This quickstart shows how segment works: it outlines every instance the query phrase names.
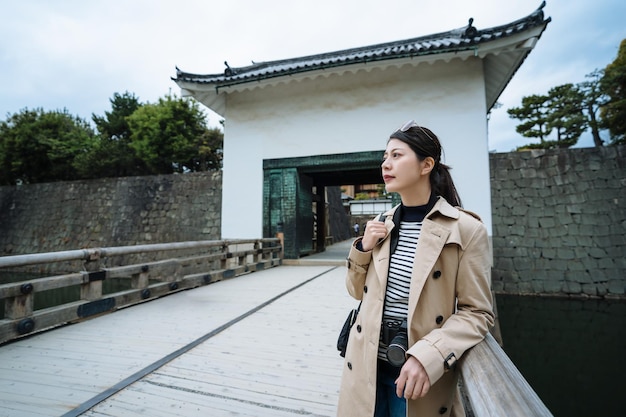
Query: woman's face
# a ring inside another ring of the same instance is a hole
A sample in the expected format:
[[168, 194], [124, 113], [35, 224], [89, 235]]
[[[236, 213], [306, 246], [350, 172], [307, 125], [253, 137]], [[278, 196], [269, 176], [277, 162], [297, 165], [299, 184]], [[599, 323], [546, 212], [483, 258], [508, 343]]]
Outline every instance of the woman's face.
[[426, 178], [431, 169], [425, 169], [428, 162], [424, 161], [420, 161], [414, 151], [403, 141], [396, 139], [390, 139], [388, 143], [383, 157], [382, 170], [382, 175], [388, 192], [396, 192], [402, 195], [411, 192], [416, 192], [418, 183]]

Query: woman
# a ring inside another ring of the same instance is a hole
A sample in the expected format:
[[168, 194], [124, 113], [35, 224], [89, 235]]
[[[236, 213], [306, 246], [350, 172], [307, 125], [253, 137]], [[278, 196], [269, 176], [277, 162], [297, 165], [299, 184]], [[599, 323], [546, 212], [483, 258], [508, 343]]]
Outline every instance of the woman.
[[464, 415], [457, 388], [458, 370], [455, 365], [465, 351], [481, 341], [494, 323], [490, 285], [491, 260], [487, 232], [478, 216], [459, 207], [461, 203], [447, 166], [441, 162], [442, 149], [438, 138], [429, 130], [410, 121], [390, 135], [383, 158], [382, 175], [388, 192], [398, 192], [402, 204], [368, 222], [363, 235], [355, 240], [348, 258], [347, 289], [351, 296], [362, 301], [359, 314], [350, 334], [344, 365], [338, 409], [338, 417], [431, 416]]

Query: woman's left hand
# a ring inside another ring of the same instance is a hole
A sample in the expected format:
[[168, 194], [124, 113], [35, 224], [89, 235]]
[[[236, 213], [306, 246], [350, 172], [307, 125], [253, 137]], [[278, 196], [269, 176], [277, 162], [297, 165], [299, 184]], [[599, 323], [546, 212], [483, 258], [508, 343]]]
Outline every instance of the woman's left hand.
[[396, 393], [398, 397], [415, 400], [426, 395], [430, 388], [430, 383], [429, 378], [422, 364], [414, 356], [409, 356], [402, 368], [399, 376], [395, 382], [396, 384]]

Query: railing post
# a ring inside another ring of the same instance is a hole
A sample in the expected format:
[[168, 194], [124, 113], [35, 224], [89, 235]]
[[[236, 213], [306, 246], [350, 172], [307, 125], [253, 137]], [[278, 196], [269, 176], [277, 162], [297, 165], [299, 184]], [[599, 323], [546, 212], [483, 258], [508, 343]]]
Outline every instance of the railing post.
[[143, 265], [141, 268], [141, 272], [137, 274], [133, 274], [131, 277], [131, 288], [136, 289], [140, 289], [148, 287], [150, 273], [150, 269], [148, 265]]
[[284, 259], [284, 234], [281, 229], [281, 231], [277, 232], [275, 237], [279, 239], [279, 243], [281, 247], [280, 254], [279, 252], [280, 259]]
[[82, 300], [92, 301], [100, 299], [102, 296], [102, 282], [105, 277], [104, 272], [101, 274], [94, 273], [100, 269], [100, 251], [91, 249], [87, 250], [88, 256], [85, 260], [84, 265], [85, 269], [87, 272], [88, 281], [82, 284], [80, 288], [80, 296]]
[[229, 258], [230, 260], [229, 251], [229, 245], [225, 243], [225, 244], [222, 245], [222, 253], [227, 256], [225, 256], [220, 262], [220, 269], [224, 270], [228, 268]]
[[33, 312], [34, 296], [32, 292], [26, 294], [13, 297], [7, 297], [5, 300], [5, 311], [4, 318], [13, 320], [18, 319], [30, 316]]
[[254, 246], [255, 253], [253, 261], [254, 263], [258, 263], [263, 261], [263, 255], [262, 246], [261, 242], [259, 240], [255, 241]]

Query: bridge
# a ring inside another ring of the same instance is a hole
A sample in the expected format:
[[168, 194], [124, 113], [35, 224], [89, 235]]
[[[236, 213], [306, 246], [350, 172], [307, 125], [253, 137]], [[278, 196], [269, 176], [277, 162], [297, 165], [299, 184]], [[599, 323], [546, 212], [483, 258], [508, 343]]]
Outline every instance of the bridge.
[[[329, 246], [325, 252], [270, 268], [261, 267], [255, 254], [265, 252], [257, 244], [253, 251], [231, 252], [232, 246], [220, 241], [221, 260], [236, 260], [237, 264], [221, 270], [214, 281], [204, 276], [205, 284], [183, 292], [180, 288], [165, 297], [143, 299], [131, 307], [119, 306], [111, 315], [101, 312], [88, 320], [78, 319], [52, 330], [23, 335], [0, 346], [0, 416], [230, 416], [335, 416], [343, 360], [335, 349], [337, 335], [347, 311], [356, 304], [345, 292], [345, 260], [350, 240]], [[475, 416], [536, 416], [551, 415], [490, 335], [464, 357], [462, 376]], [[23, 288], [24, 283], [0, 284], [0, 297], [5, 299], [5, 315], [16, 316], [15, 300], [30, 295], [12, 295], [16, 286]], [[181, 275], [179, 267], [167, 287], [173, 289], [172, 282], [194, 281], [198, 274]], [[135, 277], [155, 268], [121, 267]], [[124, 296], [101, 298], [129, 299], [134, 291], [146, 295], [145, 288], [133, 288]], [[121, 273], [113, 267], [101, 270], [110, 276]], [[160, 284], [145, 280], [147, 288], [158, 289]], [[31, 315], [45, 317], [44, 313], [34, 311]], [[85, 280], [83, 286], [98, 282]], [[45, 284], [35, 282], [34, 290]], [[162, 260], [150, 264], [165, 265]], [[25, 318], [14, 317], [19, 324]], [[224, 271], [241, 271], [229, 275]]]

